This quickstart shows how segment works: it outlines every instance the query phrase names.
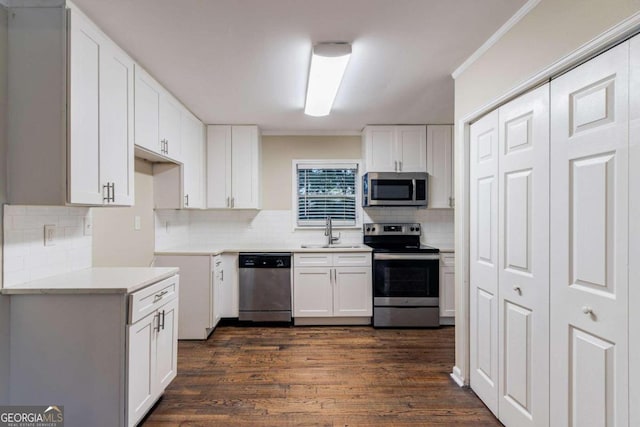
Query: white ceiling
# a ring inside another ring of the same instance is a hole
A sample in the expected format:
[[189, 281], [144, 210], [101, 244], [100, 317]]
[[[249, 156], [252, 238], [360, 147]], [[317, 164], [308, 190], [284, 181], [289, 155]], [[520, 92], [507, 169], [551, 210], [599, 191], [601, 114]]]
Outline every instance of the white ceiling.
[[[368, 124], [453, 123], [453, 81], [449, 75], [524, 4], [526, 0], [110, 0], [73, 0], [81, 9], [205, 123], [257, 124], [264, 130], [291, 131], [358, 131]], [[331, 114], [322, 118], [307, 117], [303, 112], [311, 44], [325, 41], [345, 41], [353, 43], [353, 53]]]

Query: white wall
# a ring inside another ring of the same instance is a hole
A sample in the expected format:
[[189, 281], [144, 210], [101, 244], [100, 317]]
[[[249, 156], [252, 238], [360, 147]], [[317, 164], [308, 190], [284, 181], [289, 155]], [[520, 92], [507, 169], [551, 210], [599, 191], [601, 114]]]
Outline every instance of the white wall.
[[[7, 23], [8, 15], [6, 9], [0, 6], [0, 221], [2, 218], [2, 205], [6, 200], [6, 166], [5, 162], [6, 156], [6, 126], [7, 72]], [[0, 404], [8, 403], [9, 355], [9, 317], [9, 298], [5, 296], [0, 295], [0, 344], [0, 386]], [[0, 289], [2, 286], [2, 263], [0, 263]], [[2, 259], [2, 245], [0, 245], [0, 259]], [[2, 231], [0, 226], [0, 241], [2, 241]]]
[[[93, 223], [93, 266], [98, 267], [124, 266], [141, 267], [149, 266], [153, 260], [154, 250], [153, 177], [151, 164], [140, 159], [136, 159], [135, 166], [135, 205], [131, 207], [123, 207], [119, 208], [111, 207], [92, 209]], [[134, 222], [136, 216], [140, 218], [140, 229], [135, 231]]]

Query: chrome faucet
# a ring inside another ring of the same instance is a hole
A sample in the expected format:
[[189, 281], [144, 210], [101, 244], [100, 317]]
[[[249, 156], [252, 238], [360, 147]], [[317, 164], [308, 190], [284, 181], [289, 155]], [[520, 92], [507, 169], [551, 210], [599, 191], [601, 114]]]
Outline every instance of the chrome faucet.
[[339, 241], [340, 237], [340, 233], [339, 232], [337, 238], [333, 236], [332, 222], [332, 218], [328, 215], [326, 218], [325, 230], [324, 235], [327, 236], [327, 245], [330, 245]]

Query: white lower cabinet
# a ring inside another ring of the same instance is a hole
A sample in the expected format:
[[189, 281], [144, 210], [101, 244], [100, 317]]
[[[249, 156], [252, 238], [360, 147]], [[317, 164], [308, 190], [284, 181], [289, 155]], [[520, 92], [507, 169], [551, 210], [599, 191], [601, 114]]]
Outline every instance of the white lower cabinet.
[[177, 373], [177, 340], [178, 300], [174, 299], [142, 319], [128, 327], [128, 370], [129, 374], [128, 391], [128, 426], [134, 426], [141, 419], [162, 394], [164, 390], [175, 377]]
[[440, 256], [439, 298], [440, 310], [440, 325], [453, 325], [455, 322], [455, 253], [441, 253]]
[[221, 281], [217, 278], [216, 261], [220, 255], [214, 257], [207, 255], [157, 255], [153, 266], [162, 267], [179, 267], [181, 277], [180, 302], [181, 308], [178, 335], [178, 339], [206, 339], [217, 325], [221, 316]]
[[[65, 293], [31, 293], [11, 295], [10, 395], [10, 403], [18, 405], [39, 405], [45, 402], [64, 404], [65, 419], [73, 426], [120, 427], [136, 425], [152, 407], [177, 374], [177, 337], [179, 310], [179, 276], [173, 275], [128, 294], [117, 290], [110, 294], [108, 288], [101, 287], [93, 291], [89, 289], [72, 289]], [[93, 276], [99, 282], [103, 274], [110, 278], [119, 276], [97, 271]]]
[[372, 286], [371, 253], [305, 253], [294, 253], [293, 310], [293, 318], [360, 317], [370, 317], [372, 313]]
[[223, 318], [239, 318], [239, 287], [238, 276], [239, 272], [238, 267], [238, 253], [225, 253], [221, 255], [220, 294], [220, 316]]

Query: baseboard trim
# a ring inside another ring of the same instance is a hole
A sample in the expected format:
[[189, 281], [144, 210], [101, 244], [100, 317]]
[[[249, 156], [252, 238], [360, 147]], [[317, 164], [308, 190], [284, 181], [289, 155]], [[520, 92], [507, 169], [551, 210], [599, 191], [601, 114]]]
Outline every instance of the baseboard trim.
[[461, 375], [461, 373], [460, 369], [456, 366], [454, 366], [452, 372], [450, 376], [456, 384], [460, 387], [465, 387], [465, 384], [464, 379]]

